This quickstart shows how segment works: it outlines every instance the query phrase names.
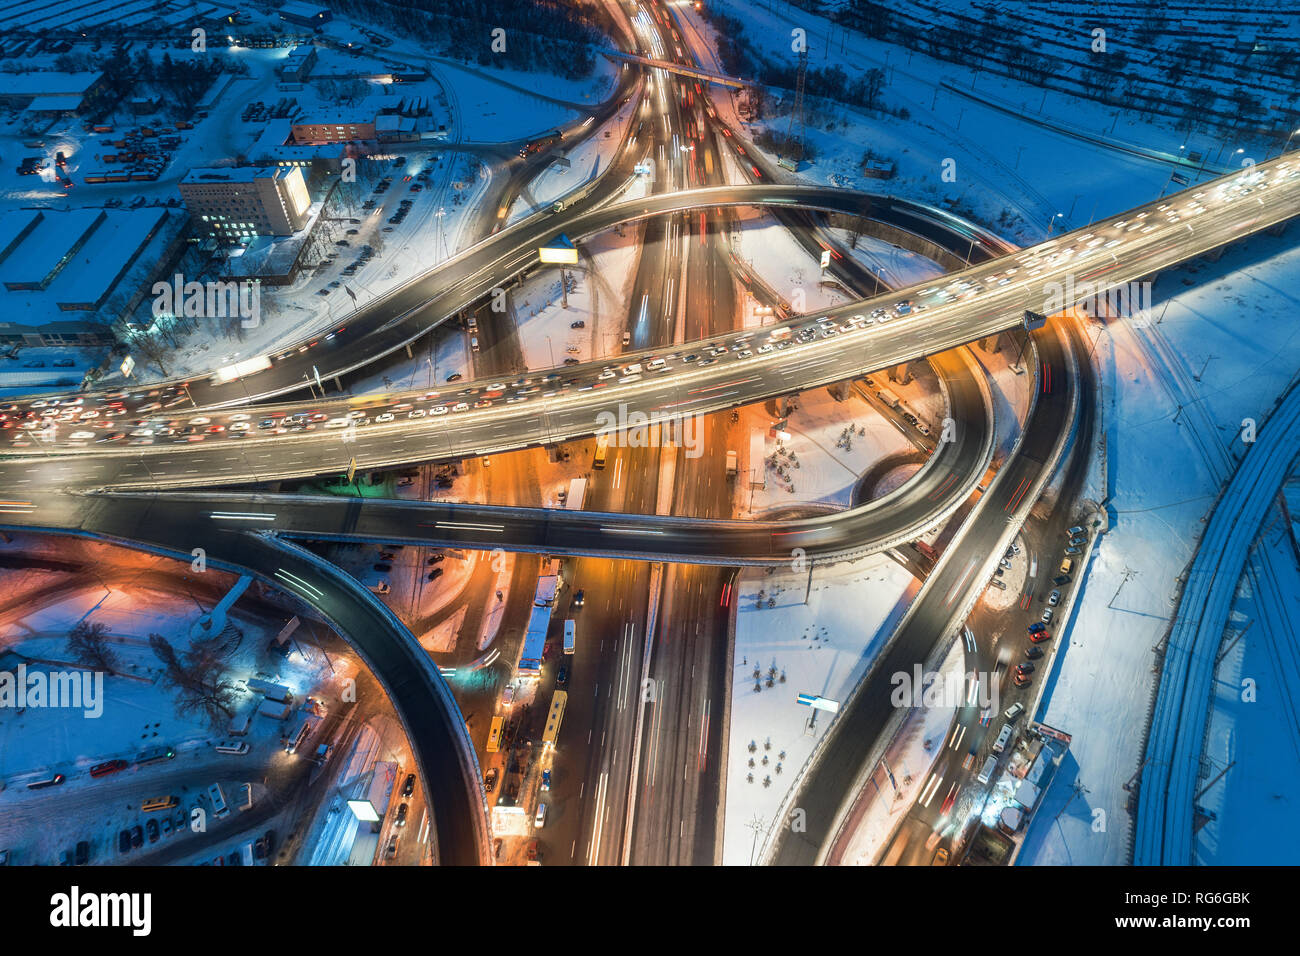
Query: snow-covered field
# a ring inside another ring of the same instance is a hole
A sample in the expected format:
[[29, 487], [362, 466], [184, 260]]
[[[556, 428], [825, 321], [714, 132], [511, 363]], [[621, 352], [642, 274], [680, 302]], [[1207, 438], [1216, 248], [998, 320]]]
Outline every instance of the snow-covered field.
[[[1144, 329], [1129, 321], [1113, 321], [1097, 343], [1095, 359], [1101, 370], [1105, 468], [1086, 496], [1107, 499], [1110, 530], [1100, 538], [1083, 583], [1057, 677], [1048, 687], [1041, 719], [1074, 734], [1071, 754], [1078, 764], [1075, 774], [1056, 781], [1027, 836], [1020, 863], [1121, 864], [1127, 861], [1126, 781], [1139, 770], [1143, 729], [1155, 682], [1153, 649], [1168, 627], [1177, 579], [1193, 555], [1202, 522], [1238, 448], [1243, 418], [1260, 419], [1300, 366], [1300, 335], [1288, 320], [1296, 305], [1289, 279], [1300, 267], [1294, 235], [1258, 237], [1228, 251], [1218, 263], [1199, 263], [1163, 274], [1155, 285], [1153, 316]], [[1294, 724], [1269, 720], [1269, 708], [1220, 707], [1215, 713], [1217, 757], [1225, 761], [1239, 740], [1249, 753], [1277, 755], [1267, 771], [1257, 756], [1250, 772], [1272, 777], [1272, 786], [1249, 786], [1229, 771], [1220, 818], [1253, 819], [1258, 813], [1280, 814], [1272, 795], [1294, 775], [1283, 754], [1295, 754]], [[1233, 822], [1233, 860], [1270, 858], [1279, 833]], [[1269, 642], [1279, 639], [1262, 628], [1238, 642], [1262, 667]], [[1086, 791], [1056, 818], [1076, 782]], [[1092, 825], [1096, 810], [1104, 812], [1104, 830]], [[1208, 845], [1206, 861], [1227, 862]]]
[[[808, 604], [802, 603], [808, 579], [807, 569], [744, 570], [737, 583], [737, 622], [732, 676], [723, 863], [729, 865], [748, 865], [771, 825], [780, 804], [830, 722], [827, 715], [796, 703], [796, 694], [806, 692], [842, 701], [861, 677], [886, 636], [892, 632], [917, 586], [909, 573], [887, 557], [877, 556], [815, 570]], [[772, 687], [766, 680], [774, 667]]]

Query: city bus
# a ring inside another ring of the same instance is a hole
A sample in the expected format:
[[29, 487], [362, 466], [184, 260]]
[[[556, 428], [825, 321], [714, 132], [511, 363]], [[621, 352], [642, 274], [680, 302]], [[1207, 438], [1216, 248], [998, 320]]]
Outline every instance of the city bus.
[[553, 749], [562, 721], [567, 701], [567, 692], [556, 690], [553, 696], [542, 740], [545, 748]]
[[609, 441], [608, 435], [600, 435], [597, 441], [593, 464], [593, 468], [602, 470], [605, 466], [607, 454], [607, 449]]
[[486, 753], [496, 753], [499, 749], [504, 721], [504, 717], [500, 716], [495, 716], [492, 721], [487, 742], [486, 749]]

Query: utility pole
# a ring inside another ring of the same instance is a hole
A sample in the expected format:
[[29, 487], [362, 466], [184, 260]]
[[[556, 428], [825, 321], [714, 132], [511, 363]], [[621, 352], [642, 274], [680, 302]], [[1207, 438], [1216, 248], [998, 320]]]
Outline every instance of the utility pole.
[[[787, 148], [793, 151], [792, 160], [796, 167], [802, 161], [804, 152], [805, 123], [803, 114], [806, 73], [808, 56], [806, 48], [799, 52], [799, 64], [797, 76], [794, 107], [791, 113], [787, 136]], [[794, 127], [797, 120], [798, 126], [798, 140], [794, 140]]]

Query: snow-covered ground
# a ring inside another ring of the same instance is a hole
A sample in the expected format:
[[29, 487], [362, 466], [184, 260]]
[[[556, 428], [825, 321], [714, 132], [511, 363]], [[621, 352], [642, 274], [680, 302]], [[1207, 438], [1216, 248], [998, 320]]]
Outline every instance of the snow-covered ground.
[[[1048, 686], [1041, 719], [1074, 735], [1070, 753], [1079, 764], [1073, 781], [1056, 782], [1028, 833], [1020, 863], [1121, 864], [1127, 861], [1126, 781], [1140, 768], [1142, 731], [1155, 682], [1153, 649], [1169, 625], [1177, 579], [1193, 555], [1202, 522], [1238, 449], [1243, 418], [1260, 419], [1300, 367], [1300, 334], [1286, 322], [1296, 307], [1289, 280], [1300, 267], [1294, 235], [1257, 237], [1225, 253], [1219, 263], [1199, 263], [1163, 274], [1155, 285], [1153, 317], [1145, 324], [1122, 320], [1088, 330], [1100, 371], [1105, 448], [1086, 498], [1107, 500], [1110, 530], [1101, 537], [1086, 571], [1057, 676]], [[1246, 709], [1248, 716], [1230, 738], [1256, 733], [1246, 746], [1258, 754], [1294, 748], [1291, 725], [1269, 722], [1264, 711]], [[1246, 786], [1228, 772], [1226, 814], [1240, 818], [1277, 812], [1268, 786]], [[1265, 827], [1233, 827], [1235, 859], [1267, 859], [1279, 836]], [[1216, 710], [1217, 743], [1238, 713], [1239, 707]], [[1292, 777], [1284, 760], [1270, 768], [1277, 788]], [[1087, 791], [1057, 818], [1076, 781]], [[1253, 643], [1266, 639], [1248, 634], [1240, 643], [1258, 655], [1266, 652]], [[1093, 826], [1094, 811], [1104, 811], [1104, 830]]]
[[736, 212], [737, 224], [733, 231], [732, 249], [735, 255], [766, 281], [771, 288], [791, 305], [796, 314], [818, 312], [847, 302], [851, 299], [837, 286], [821, 284], [821, 266], [789, 231], [779, 225], [773, 216], [758, 210], [741, 209]]
[[[809, 755], [830, 724], [829, 715], [795, 703], [797, 693], [805, 692], [841, 700], [847, 696], [903, 613], [918, 586], [910, 574], [886, 556], [877, 556], [816, 569], [807, 605], [802, 603], [808, 579], [807, 569], [743, 570], [737, 584], [737, 618], [734, 654], [730, 715], [723, 864], [749, 865], [771, 826], [785, 794], [797, 781]], [[775, 668], [772, 687], [766, 686], [770, 669]]]
[[[796, 504], [821, 503], [840, 509], [849, 507], [855, 486], [863, 473], [883, 458], [915, 449], [895, 427], [853, 391], [844, 402], [836, 402], [824, 388], [799, 394], [795, 411], [789, 415], [783, 436], [765, 435], [765, 487], [749, 491], [748, 482], [737, 482], [737, 515], [745, 517]], [[751, 430], [769, 431], [772, 420], [763, 406], [750, 406], [741, 410], [742, 422]], [[742, 444], [748, 457], [749, 441]]]
[[[1189, 135], [1151, 118], [1049, 93], [1025, 83], [1002, 80], [961, 64], [935, 60], [836, 28], [832, 47], [824, 43], [829, 22], [788, 4], [760, 5], [741, 0], [719, 0], [714, 9], [743, 21], [748, 40], [772, 61], [794, 65], [790, 30], [803, 27], [816, 51], [814, 67], [842, 66], [852, 77], [873, 66], [886, 70], [886, 82], [879, 100], [890, 110], [907, 109], [908, 118], [809, 100], [806, 136], [817, 157], [798, 171], [801, 178], [941, 204], [949, 199], [975, 218], [1022, 243], [1042, 238], [1057, 212], [1069, 226], [1077, 226], [1147, 201], [1168, 185], [1170, 166], [1043, 128], [1035, 119], [1076, 127], [1104, 139], [1170, 153], [1204, 152], [1211, 167], [1217, 161], [1265, 158], [1247, 142], [1227, 143], [1198, 131]], [[713, 28], [688, 6], [674, 11], [689, 24], [683, 35], [706, 63], [714, 63]], [[860, 165], [867, 146], [875, 157], [896, 162], [896, 177], [884, 181], [864, 176]], [[750, 135], [765, 125], [784, 136], [789, 124], [788, 112], [775, 95], [766, 121], [747, 125]], [[711, 88], [714, 101], [725, 117], [735, 117], [730, 91]], [[1009, 102], [1031, 118], [1020, 119], [980, 102], [980, 98]], [[1060, 176], [1062, 157], [1068, 157], [1070, 176]], [[942, 88], [944, 81], [974, 97]], [[944, 180], [946, 160], [956, 177]], [[1239, 156], [1226, 146], [1244, 148]]]

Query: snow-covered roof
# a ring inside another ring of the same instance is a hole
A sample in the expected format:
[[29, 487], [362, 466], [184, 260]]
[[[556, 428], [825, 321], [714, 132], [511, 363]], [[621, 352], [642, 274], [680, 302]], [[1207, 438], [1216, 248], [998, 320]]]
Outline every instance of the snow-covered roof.
[[103, 74], [99, 72], [82, 72], [70, 73], [55, 71], [40, 71], [27, 73], [5, 74], [3, 83], [0, 87], [0, 95], [9, 96], [27, 96], [68, 95], [82, 96], [101, 79]]

